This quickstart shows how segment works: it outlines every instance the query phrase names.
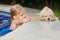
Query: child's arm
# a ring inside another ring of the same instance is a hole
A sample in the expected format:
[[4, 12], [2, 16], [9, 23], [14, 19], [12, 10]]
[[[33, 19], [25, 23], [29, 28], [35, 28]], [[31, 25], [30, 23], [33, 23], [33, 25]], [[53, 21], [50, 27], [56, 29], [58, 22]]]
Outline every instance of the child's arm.
[[17, 21], [12, 21], [12, 23], [10, 27], [11, 30], [15, 30], [17, 25], [16, 22]]

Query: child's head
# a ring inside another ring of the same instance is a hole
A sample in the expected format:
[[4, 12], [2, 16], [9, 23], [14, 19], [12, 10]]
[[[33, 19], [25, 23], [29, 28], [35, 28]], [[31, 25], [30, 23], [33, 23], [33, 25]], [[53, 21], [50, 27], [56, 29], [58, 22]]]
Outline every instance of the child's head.
[[12, 6], [11, 11], [12, 21], [13, 19], [12, 24], [10, 29], [14, 30], [16, 28], [20, 25], [24, 23], [28, 22], [32, 20], [32, 18], [25, 13], [25, 11], [22, 6], [21, 6], [17, 4], [17, 5]]
[[23, 23], [31, 21], [32, 18], [26, 14], [26, 13], [22, 6], [21, 6], [17, 4], [17, 5], [12, 6], [11, 11], [12, 20], [15, 19], [13, 20], [17, 20], [22, 23]]
[[15, 15], [15, 17], [20, 14], [21, 17], [25, 12], [23, 8], [19, 5], [18, 4], [11, 7], [11, 15], [13, 20]]

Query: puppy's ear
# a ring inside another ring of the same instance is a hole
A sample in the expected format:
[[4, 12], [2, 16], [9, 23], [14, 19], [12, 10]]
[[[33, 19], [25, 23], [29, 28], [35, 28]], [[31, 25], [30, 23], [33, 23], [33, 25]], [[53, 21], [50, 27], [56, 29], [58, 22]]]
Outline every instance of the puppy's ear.
[[56, 21], [56, 16], [54, 14], [52, 17], [52, 21]]
[[54, 18], [56, 18], [55, 14], [53, 17]]
[[41, 17], [40, 15], [40, 21], [45, 21], [43, 14]]

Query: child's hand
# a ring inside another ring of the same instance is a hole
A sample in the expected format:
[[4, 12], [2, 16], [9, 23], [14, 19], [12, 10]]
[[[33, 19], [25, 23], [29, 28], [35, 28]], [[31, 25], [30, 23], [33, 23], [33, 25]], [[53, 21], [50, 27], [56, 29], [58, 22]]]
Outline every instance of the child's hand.
[[14, 20], [13, 20], [11, 25], [10, 28], [11, 30], [15, 30], [17, 27], [17, 25], [18, 21]]

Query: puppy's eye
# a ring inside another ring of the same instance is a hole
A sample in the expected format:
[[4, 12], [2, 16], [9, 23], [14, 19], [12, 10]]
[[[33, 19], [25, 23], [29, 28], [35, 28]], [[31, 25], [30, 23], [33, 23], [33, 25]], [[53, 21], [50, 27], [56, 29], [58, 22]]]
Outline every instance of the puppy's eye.
[[44, 18], [44, 16], [41, 17]]
[[52, 18], [54, 18], [53, 15]]
[[45, 17], [47, 17], [46, 15]]
[[52, 16], [52, 18], [53, 18], [53, 17]]
[[49, 16], [51, 16], [50, 14]]

